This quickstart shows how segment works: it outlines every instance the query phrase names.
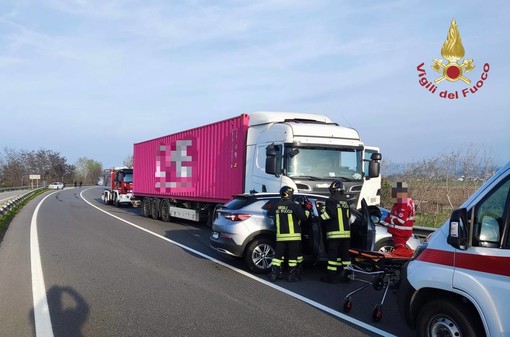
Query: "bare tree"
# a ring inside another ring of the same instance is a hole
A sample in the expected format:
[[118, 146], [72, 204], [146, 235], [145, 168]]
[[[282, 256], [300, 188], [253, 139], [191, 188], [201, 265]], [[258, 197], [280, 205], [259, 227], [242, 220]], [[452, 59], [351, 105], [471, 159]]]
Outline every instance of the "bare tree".
[[40, 175], [43, 181], [64, 181], [66, 176], [71, 178], [74, 174], [74, 166], [66, 164], [66, 159], [57, 152], [49, 150], [41, 149], [37, 151], [30, 151], [5, 148], [2, 155], [0, 153], [1, 161], [1, 175], [0, 180], [4, 185], [15, 186], [19, 186], [28, 185], [29, 175], [34, 174]]
[[101, 163], [85, 157], [80, 157], [75, 164], [77, 171], [77, 179], [82, 182], [86, 184], [96, 184], [98, 179], [102, 174], [103, 169]]
[[132, 168], [133, 166], [133, 156], [132, 154], [127, 157], [126, 158], [123, 162], [123, 164], [125, 167]]

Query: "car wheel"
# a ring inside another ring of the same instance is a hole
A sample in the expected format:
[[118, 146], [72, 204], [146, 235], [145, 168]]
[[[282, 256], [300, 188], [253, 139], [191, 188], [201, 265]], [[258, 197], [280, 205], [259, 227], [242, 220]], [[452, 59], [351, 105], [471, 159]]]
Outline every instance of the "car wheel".
[[[380, 252], [391, 252], [393, 249], [394, 242], [393, 241], [391, 238], [384, 238], [386, 239], [382, 239], [375, 243], [374, 250]], [[407, 249], [413, 249], [408, 245], [406, 245]]]
[[250, 270], [255, 273], [260, 274], [269, 272], [271, 270], [272, 262], [275, 253], [274, 244], [270, 239], [264, 237], [253, 240], [248, 246], [244, 257], [247, 265]]
[[443, 300], [432, 300], [424, 305], [418, 314], [417, 325], [417, 333], [419, 337], [455, 336], [486, 336], [481, 328], [479, 319], [469, 307], [457, 303], [450, 299]]
[[393, 250], [393, 240], [390, 238], [384, 238], [386, 239], [379, 240], [375, 245], [374, 250], [380, 252], [389, 252]]

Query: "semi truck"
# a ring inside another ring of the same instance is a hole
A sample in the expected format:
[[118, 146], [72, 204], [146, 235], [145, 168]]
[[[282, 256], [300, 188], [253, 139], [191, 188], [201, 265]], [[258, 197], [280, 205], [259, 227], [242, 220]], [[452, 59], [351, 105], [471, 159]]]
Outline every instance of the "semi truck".
[[103, 171], [103, 178], [102, 176], [103, 188], [102, 199], [105, 204], [112, 204], [118, 207], [125, 205], [132, 205], [132, 189], [133, 169], [125, 167], [115, 167]]
[[255, 112], [251, 114], [243, 114], [221, 121], [134, 144], [133, 159], [133, 204], [138, 207], [141, 203], [143, 216], [168, 221], [173, 217], [197, 221], [206, 221], [210, 225], [216, 207], [225, 203], [237, 194], [263, 192], [278, 192], [282, 186], [287, 185], [299, 192], [318, 194], [329, 194], [328, 188], [333, 180], [342, 180], [346, 187], [346, 192], [352, 204], [359, 208], [364, 198], [370, 206], [379, 204], [381, 183], [380, 164], [381, 155], [377, 147], [366, 147], [355, 129], [338, 125], [323, 115], [286, 112]]

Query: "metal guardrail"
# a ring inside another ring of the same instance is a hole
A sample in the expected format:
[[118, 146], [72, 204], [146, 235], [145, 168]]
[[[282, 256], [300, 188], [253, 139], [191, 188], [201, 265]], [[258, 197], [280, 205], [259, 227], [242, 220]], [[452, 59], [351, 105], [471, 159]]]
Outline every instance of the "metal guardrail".
[[417, 236], [422, 240], [426, 238], [427, 236], [436, 231], [437, 228], [426, 227], [420, 226], [414, 226], [413, 229], [413, 234]]
[[29, 189], [32, 187], [28, 186], [20, 186], [16, 187], [4, 187], [0, 188], [0, 192], [4, 192], [18, 190], [22, 190]]
[[19, 196], [13, 198], [9, 200], [4, 204], [0, 206], [0, 216], [4, 214], [21, 202], [29, 197], [33, 194], [42, 189], [45, 189], [45, 187], [41, 187], [36, 189], [30, 190], [30, 191]]

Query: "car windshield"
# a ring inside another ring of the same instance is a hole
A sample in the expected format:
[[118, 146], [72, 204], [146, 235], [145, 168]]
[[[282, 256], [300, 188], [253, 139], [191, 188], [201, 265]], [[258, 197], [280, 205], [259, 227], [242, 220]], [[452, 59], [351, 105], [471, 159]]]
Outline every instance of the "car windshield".
[[349, 148], [290, 148], [288, 154], [292, 150], [298, 149], [300, 151], [295, 156], [287, 155], [286, 166], [287, 175], [292, 178], [297, 178], [301, 177], [305, 178], [314, 179], [334, 178], [341, 177], [350, 180], [362, 180], [362, 153], [361, 149]]
[[132, 173], [125, 173], [123, 180], [126, 183], [132, 183], [133, 181]]

